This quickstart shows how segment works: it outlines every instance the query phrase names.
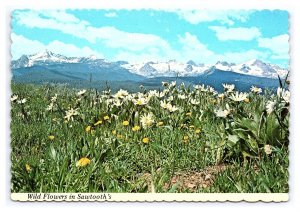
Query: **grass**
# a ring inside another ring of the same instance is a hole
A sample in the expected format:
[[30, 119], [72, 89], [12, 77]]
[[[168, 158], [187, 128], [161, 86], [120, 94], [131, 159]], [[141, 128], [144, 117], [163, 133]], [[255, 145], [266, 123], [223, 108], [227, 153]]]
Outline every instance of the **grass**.
[[[78, 90], [62, 87], [12, 84], [13, 98], [16, 94], [18, 99], [12, 99], [11, 120], [11, 174], [11, 192], [206, 192], [213, 193], [244, 192], [242, 193], [288, 192], [288, 130], [289, 118], [287, 90], [276, 96], [266, 91], [263, 95], [252, 92], [247, 93], [242, 101], [233, 101], [231, 92], [225, 92], [219, 96], [209, 87], [193, 88], [168, 84], [160, 94], [143, 90], [138, 94], [126, 94], [120, 92], [118, 97], [106, 91], [89, 90], [80, 94]], [[266, 109], [269, 100], [275, 102], [271, 111]], [[66, 117], [71, 108], [79, 112]], [[81, 158], [86, 158], [86, 164], [77, 164]], [[141, 122], [142, 117], [151, 114], [145, 121]], [[170, 105], [161, 105], [164, 101]], [[24, 98], [27, 102], [20, 102]]]

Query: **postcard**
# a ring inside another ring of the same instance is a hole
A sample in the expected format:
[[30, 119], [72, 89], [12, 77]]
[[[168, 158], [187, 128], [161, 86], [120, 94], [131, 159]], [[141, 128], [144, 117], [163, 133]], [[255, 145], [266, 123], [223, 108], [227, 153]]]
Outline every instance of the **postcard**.
[[203, 9], [191, 10], [139, 9], [135, 10], [119, 9], [70, 9], [50, 10], [16, 9], [11, 12], [11, 126], [11, 199], [17, 201], [213, 201], [288, 201], [289, 183], [289, 106], [290, 102], [289, 31], [289, 12], [282, 10], [221, 10]]

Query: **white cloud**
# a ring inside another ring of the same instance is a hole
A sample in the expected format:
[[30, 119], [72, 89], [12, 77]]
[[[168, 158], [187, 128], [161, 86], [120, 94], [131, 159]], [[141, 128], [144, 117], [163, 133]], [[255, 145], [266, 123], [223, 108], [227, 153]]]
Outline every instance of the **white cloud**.
[[36, 40], [31, 40], [21, 35], [19, 35], [12, 33], [11, 37], [12, 41], [12, 46], [11, 51], [13, 58], [13, 59], [17, 59], [23, 55], [28, 55], [43, 51], [47, 49], [55, 53], [61, 54], [67, 56], [74, 56], [81, 57], [85, 56], [94, 55], [100, 58], [104, 58], [102, 54], [85, 46], [81, 48], [76, 46], [72, 44], [67, 44], [57, 40], [55, 40], [46, 45]]
[[287, 34], [284, 34], [270, 38], [259, 38], [258, 41], [258, 46], [264, 48], [270, 49], [273, 53], [271, 57], [273, 59], [289, 59], [289, 35]]
[[216, 32], [216, 35], [218, 39], [222, 41], [233, 40], [249, 41], [259, 37], [261, 36], [260, 30], [259, 29], [255, 27], [245, 28], [241, 27], [233, 28], [229, 28], [221, 26], [211, 26], [210, 29]]
[[118, 16], [116, 12], [107, 12], [109, 13], [105, 13], [104, 16], [110, 18], [118, 17]]
[[182, 10], [176, 11], [179, 17], [183, 19], [192, 24], [197, 24], [203, 22], [210, 22], [217, 21], [223, 24], [233, 25], [236, 20], [243, 22], [245, 22], [253, 11], [237, 10], [211, 10], [205, 9], [207, 10]]
[[33, 54], [44, 50], [45, 49], [45, 45], [38, 41], [28, 39], [21, 35], [17, 35], [13, 33], [11, 35], [12, 44], [11, 47], [11, 52], [13, 59], [17, 59], [23, 55], [26, 54]]

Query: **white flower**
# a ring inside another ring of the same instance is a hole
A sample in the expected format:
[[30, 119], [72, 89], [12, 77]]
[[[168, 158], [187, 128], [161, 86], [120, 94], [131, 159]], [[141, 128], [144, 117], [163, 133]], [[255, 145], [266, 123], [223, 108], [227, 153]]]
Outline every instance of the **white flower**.
[[226, 94], [221, 93], [223, 94], [219, 94], [218, 97], [222, 99], [224, 99], [225, 95]]
[[209, 86], [207, 86], [207, 88], [208, 92], [215, 93], [215, 89], [213, 87]]
[[220, 117], [225, 118], [229, 115], [230, 111], [231, 110], [224, 109], [226, 110], [223, 110], [219, 108], [219, 109], [214, 111], [217, 117]]
[[214, 111], [217, 117], [220, 117], [225, 118], [229, 115], [231, 110], [228, 104], [227, 103], [225, 107], [227, 108], [224, 110], [223, 111], [220, 107], [219, 109]]
[[176, 85], [176, 81], [172, 81], [170, 85], [170, 87], [175, 87]]
[[168, 102], [167, 108], [169, 111], [170, 112], [174, 112], [178, 110], [180, 108], [177, 108], [177, 107], [173, 105], [173, 106], [169, 103]]
[[79, 114], [78, 110], [77, 112], [78, 108], [74, 110], [72, 107], [70, 110], [66, 111], [66, 115], [67, 116], [63, 117], [69, 121], [71, 118], [73, 121], [73, 116], [79, 115]]
[[118, 107], [122, 106], [123, 102], [117, 99], [117, 101], [116, 99], [113, 103], [114, 106]]
[[11, 98], [11, 102], [13, 102], [17, 100], [18, 99], [18, 95], [13, 95]]
[[186, 95], [184, 94], [178, 94], [178, 98], [182, 100], [186, 99]]
[[290, 91], [282, 89], [283, 88], [278, 87], [277, 92], [277, 96], [281, 98], [286, 102], [289, 103], [290, 101]]
[[236, 92], [234, 93], [236, 94], [231, 94], [230, 99], [232, 99], [234, 101], [240, 102], [245, 100], [246, 98], [247, 100], [248, 95], [249, 94], [245, 93], [240, 92], [242, 93]]
[[262, 92], [262, 89], [255, 86], [251, 86], [251, 90], [250, 88], [251, 92], [255, 93], [259, 93], [258, 94]]
[[141, 105], [139, 106], [146, 105], [148, 103], [148, 99], [143, 97], [139, 97], [138, 99], [132, 99], [132, 100], [135, 105]]
[[283, 95], [282, 98], [283, 98], [285, 102], [289, 103], [290, 101], [290, 92], [286, 90]]
[[120, 89], [114, 96], [114, 98], [121, 98], [122, 99], [126, 97], [127, 95], [128, 97], [128, 92], [126, 90]]
[[276, 104], [276, 102], [272, 101], [268, 101], [266, 107], [267, 113], [270, 114], [274, 111]]
[[159, 92], [156, 90], [151, 90], [148, 92], [148, 96], [151, 97], [156, 96], [154, 97], [159, 97]]
[[167, 109], [168, 108], [168, 104], [170, 103], [168, 103], [164, 100], [165, 101], [160, 101], [160, 105], [163, 109]]
[[57, 94], [54, 95], [56, 96], [51, 97], [51, 102], [56, 102], [57, 98]]
[[169, 96], [167, 100], [168, 101], [170, 102], [174, 100], [173, 96]]
[[48, 111], [52, 111], [54, 107], [53, 101], [52, 103], [51, 101], [50, 105], [47, 106], [46, 110]]
[[264, 146], [264, 150], [267, 155], [271, 154], [272, 153], [272, 149], [270, 145], [268, 145], [268, 144]]
[[235, 87], [235, 85], [234, 84], [228, 85], [230, 84], [222, 84], [224, 88], [225, 91], [229, 93], [233, 91]]
[[80, 96], [86, 93], [86, 90], [81, 90], [76, 94], [79, 96]]
[[195, 84], [194, 89], [199, 90], [203, 92], [206, 92], [208, 90], [206, 89], [204, 84], [201, 85], [196, 85]]
[[192, 99], [190, 100], [191, 104], [196, 105], [198, 105], [200, 102], [195, 99]]
[[147, 128], [152, 126], [154, 122], [154, 117], [152, 113], [148, 113], [146, 116], [145, 114], [141, 116], [140, 121], [143, 127], [143, 128]]
[[26, 99], [25, 97], [24, 99], [18, 100], [17, 103], [20, 104], [25, 104], [27, 100]]

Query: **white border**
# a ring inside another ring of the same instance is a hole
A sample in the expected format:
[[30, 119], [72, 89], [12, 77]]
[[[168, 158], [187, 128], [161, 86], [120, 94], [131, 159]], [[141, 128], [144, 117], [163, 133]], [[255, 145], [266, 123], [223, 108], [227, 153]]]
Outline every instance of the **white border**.
[[[297, 208], [300, 204], [299, 197], [300, 182], [299, 184], [300, 174], [299, 163], [300, 139], [296, 132], [299, 122], [300, 116], [299, 112], [300, 84], [296, 81], [300, 79], [300, 48], [299, 44], [300, 34], [300, 20], [299, 1], [295, 0], [192, 0], [109, 0], [105, 1], [87, 0], [51, 0], [47, 1], [23, 0], [1, 0], [0, 3], [0, 32], [2, 32], [0, 38], [0, 56], [1, 60], [0, 67], [1, 72], [0, 83], [1, 87], [0, 92], [3, 101], [0, 105], [1, 109], [1, 129], [0, 134], [2, 138], [0, 142], [1, 156], [0, 165], [1, 169], [0, 174], [1, 179], [0, 184], [1, 193], [0, 194], [1, 208], [29, 209], [30, 211], [50, 209], [51, 211], [53, 207], [66, 207], [73, 211], [82, 211], [84, 206], [88, 206], [88, 210], [92, 209], [109, 208], [130, 210], [157, 210], [159, 205], [163, 211], [167, 209], [180, 211], [200, 207], [205, 210], [218, 209], [222, 209], [222, 211], [233, 211], [248, 210], [250, 211], [269, 208], [273, 211], [279, 211]], [[57, 8], [102, 8], [107, 9], [112, 8], [121, 9], [119, 8], [136, 9], [144, 8], [171, 9], [179, 8], [184, 9], [208, 8], [219, 9], [284, 9], [290, 11], [291, 59], [291, 90], [292, 94], [291, 105], [291, 113], [290, 160], [290, 200], [286, 203], [236, 203], [207, 203], [203, 204], [197, 203], [146, 203], [142, 204], [126, 203], [103, 203], [99, 204], [87, 203], [79, 203], [75, 204], [65, 203], [54, 204], [44, 203], [25, 203], [21, 204], [10, 200], [10, 179], [9, 136], [9, 105], [10, 89], [9, 84], [10, 78], [9, 63], [10, 59], [9, 26], [8, 19], [9, 15], [8, 11], [12, 8], [29, 8], [42, 9]]]

